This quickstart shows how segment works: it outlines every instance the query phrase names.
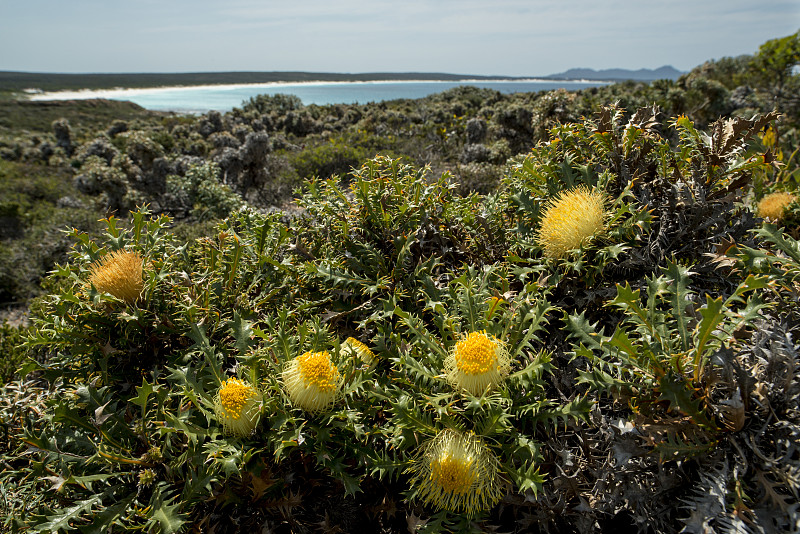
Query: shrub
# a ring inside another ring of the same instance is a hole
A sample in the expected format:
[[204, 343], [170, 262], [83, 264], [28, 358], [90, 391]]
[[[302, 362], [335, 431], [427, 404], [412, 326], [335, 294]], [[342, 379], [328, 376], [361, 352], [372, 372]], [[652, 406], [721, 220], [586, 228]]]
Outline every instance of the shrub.
[[279, 94], [271, 95], [263, 94], [251, 98], [243, 104], [242, 111], [245, 112], [254, 111], [260, 114], [264, 115], [272, 113], [282, 114], [299, 109], [303, 106], [302, 101], [296, 95]]
[[7, 320], [3, 320], [0, 324], [0, 356], [0, 387], [16, 379], [24, 378], [19, 371], [26, 359], [27, 353], [23, 347], [23, 343], [30, 329], [26, 326], [16, 326], [9, 324]]
[[359, 167], [368, 158], [375, 155], [370, 154], [363, 148], [349, 144], [343, 139], [336, 138], [327, 143], [292, 154], [289, 160], [300, 179], [306, 179], [316, 177], [326, 179], [335, 176], [345, 176], [353, 169]]
[[101, 208], [124, 213], [130, 208], [125, 198], [128, 192], [129, 184], [123, 172], [116, 168], [110, 167], [99, 156], [89, 156], [81, 168], [80, 173], [74, 178], [73, 182], [76, 189], [84, 194], [97, 197], [97, 202]]
[[196, 165], [192, 165], [186, 172], [185, 176], [172, 175], [167, 177], [167, 193], [177, 200], [180, 206], [187, 210], [186, 214], [199, 221], [224, 218], [243, 204], [242, 199], [227, 186], [219, 182], [219, 168], [212, 162]]

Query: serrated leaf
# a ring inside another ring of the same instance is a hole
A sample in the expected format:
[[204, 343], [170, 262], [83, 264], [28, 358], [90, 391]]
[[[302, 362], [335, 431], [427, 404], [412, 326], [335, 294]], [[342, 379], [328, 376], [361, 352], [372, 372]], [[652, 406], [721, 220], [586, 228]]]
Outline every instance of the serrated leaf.
[[406, 354], [401, 356], [399, 360], [400, 362], [410, 374], [414, 376], [418, 382], [428, 384], [433, 384], [439, 381], [438, 374], [435, 369], [426, 366], [414, 358], [410, 355]]
[[718, 443], [714, 440], [704, 441], [698, 437], [695, 439], [688, 437], [684, 439], [678, 436], [673, 432], [670, 432], [664, 441], [655, 444], [655, 448], [662, 460], [678, 458], [690, 458], [702, 454], [706, 454]]
[[195, 347], [201, 351], [205, 358], [215, 377], [218, 385], [224, 382], [222, 376], [221, 365], [216, 356], [215, 351], [206, 335], [204, 327], [192, 322], [189, 332], [187, 334], [195, 343]]
[[765, 239], [778, 247], [782, 251], [788, 255], [795, 263], [800, 263], [800, 242], [784, 234], [776, 225], [769, 223], [765, 223], [762, 227], [752, 230], [755, 234]]
[[146, 407], [147, 400], [149, 396], [159, 389], [160, 386], [156, 385], [154, 388], [152, 384], [148, 383], [146, 379], [143, 376], [142, 381], [142, 385], [136, 387], [137, 392], [137, 396], [130, 399], [129, 402], [136, 405], [141, 407], [144, 410]]
[[723, 306], [723, 301], [721, 297], [715, 299], [708, 295], [706, 297], [706, 305], [698, 311], [702, 317], [695, 330], [694, 336], [695, 342], [695, 346], [693, 350], [694, 379], [698, 383], [702, 374], [707, 347], [713, 338], [713, 333], [719, 323], [724, 319]]
[[640, 347], [635, 346], [624, 329], [618, 327], [610, 338], [604, 343], [621, 351], [626, 355], [625, 360], [638, 363], [638, 358], [640, 351]]
[[97, 432], [97, 429], [87, 421], [85, 415], [84, 415], [64, 404], [59, 404], [55, 409], [53, 415], [53, 420], [59, 422], [68, 422], [84, 429], [93, 434]]
[[146, 462], [124, 455], [117, 451], [113, 451], [99, 446], [97, 450], [98, 455], [113, 463], [136, 465], [147, 465]]
[[418, 339], [424, 342], [426, 346], [434, 351], [442, 361], [447, 357], [447, 353], [440, 343], [429, 334], [421, 320], [417, 317], [403, 310], [399, 306], [394, 309], [394, 314], [400, 317], [403, 323], [414, 335]]
[[235, 340], [234, 347], [242, 354], [246, 353], [254, 343], [253, 339], [252, 341], [253, 333], [251, 326], [253, 323], [242, 318], [237, 311], [234, 311], [233, 320], [228, 323], [232, 331]]
[[378, 451], [373, 449], [366, 449], [365, 456], [367, 462], [367, 466], [370, 471], [371, 476], [376, 476], [381, 480], [388, 477], [391, 481], [394, 475], [399, 475], [400, 469], [406, 465], [406, 461], [400, 461], [390, 458], [387, 453]]
[[105, 508], [100, 512], [92, 517], [92, 523], [87, 526], [80, 527], [80, 531], [84, 534], [105, 534], [111, 531], [111, 527], [120, 516], [124, 515], [127, 509], [138, 496], [134, 493], [116, 503]]
[[388, 289], [388, 280], [382, 278], [377, 281], [365, 278], [358, 277], [349, 273], [343, 269], [336, 269], [326, 264], [310, 262], [306, 264], [306, 271], [321, 278], [326, 282], [336, 287], [343, 287], [357, 290], [363, 294], [373, 294], [379, 290]]
[[587, 421], [593, 403], [587, 396], [580, 396], [560, 406], [555, 406], [553, 402], [547, 401], [543, 402], [541, 406], [534, 411], [533, 415], [528, 416], [528, 420], [539, 422], [550, 423], [556, 426], [563, 420], [565, 424], [570, 418], [579, 421]]
[[[165, 417], [167, 424], [159, 431], [162, 433], [175, 432], [175, 430], [179, 430], [187, 435], [191, 441], [195, 443], [212, 434], [208, 429], [197, 426], [181, 419], [169, 413], [165, 413]], [[210, 412], [206, 412], [206, 415], [210, 418], [213, 416]]]
[[391, 404], [391, 410], [394, 415], [395, 424], [399, 426], [402, 425], [415, 431], [434, 436], [437, 432], [430, 414], [426, 414], [419, 411], [410, 397], [404, 395]]
[[[735, 291], [734, 295], [738, 297], [747, 292], [769, 287], [769, 278], [766, 276], [758, 276], [750, 274], [746, 278], [745, 280], [741, 282]], [[731, 298], [727, 301], [730, 302]]]
[[513, 416], [502, 406], [491, 406], [486, 414], [482, 414], [475, 426], [475, 432], [479, 435], [485, 437], [500, 433], [504, 433], [508, 431], [513, 427], [510, 422]]
[[696, 396], [694, 391], [691, 387], [686, 378], [670, 373], [669, 375], [662, 377], [659, 381], [658, 391], [660, 394], [659, 400], [668, 402], [672, 408], [682, 413], [691, 417], [693, 421], [703, 426], [710, 428], [714, 427], [713, 423], [709, 419], [703, 412], [700, 405], [700, 401]]
[[54, 514], [47, 516], [48, 522], [38, 525], [33, 528], [33, 532], [39, 532], [56, 533], [62, 530], [67, 531], [76, 530], [70, 523], [77, 520], [81, 519], [82, 514], [91, 515], [92, 508], [103, 500], [101, 495], [95, 495], [85, 500], [79, 501], [75, 505], [61, 509]]
[[577, 370], [579, 376], [577, 380], [577, 384], [588, 384], [594, 389], [598, 391], [608, 390], [614, 387], [621, 387], [627, 385], [627, 382], [618, 379], [601, 369], [596, 367], [589, 371]]
[[[512, 319], [508, 323], [506, 329], [508, 342], [511, 345], [510, 356], [513, 360], [523, 349], [528, 348], [531, 341], [537, 339], [536, 334], [541, 330], [543, 321], [546, 325], [546, 315], [554, 308], [545, 300], [538, 300], [533, 308], [528, 310], [521, 318], [518, 323]], [[509, 332], [509, 328], [514, 330]]]
[[181, 507], [180, 503], [173, 505], [167, 503], [175, 500], [174, 498], [167, 501], [162, 497], [161, 488], [159, 485], [155, 490], [150, 503], [151, 515], [151, 520], [147, 523], [152, 527], [157, 525], [159, 534], [174, 534], [180, 531], [182, 527], [186, 522], [178, 511]]
[[577, 338], [582, 348], [592, 350], [602, 350], [602, 346], [603, 338], [602, 334], [596, 331], [596, 326], [588, 321], [585, 316], [585, 311], [577, 315], [566, 315], [565, 319], [567, 328], [570, 332], [571, 337]]
[[673, 316], [677, 325], [677, 330], [681, 343], [682, 350], [689, 350], [690, 338], [688, 327], [688, 318], [686, 314], [686, 309], [687, 305], [690, 301], [688, 288], [690, 280], [688, 269], [673, 262], [669, 262], [667, 267], [664, 271], [672, 282], [672, 286], [669, 293]]
[[195, 342], [197, 348], [203, 353], [212, 352], [213, 354], [213, 349], [210, 344], [205, 332], [206, 331], [205, 327], [192, 322], [189, 332], [186, 335]]
[[541, 384], [541, 378], [543, 373], [551, 371], [552, 367], [550, 354], [545, 352], [541, 352], [522, 369], [510, 375], [507, 380], [512, 383], [516, 383], [523, 387], [529, 387]]
[[608, 303], [609, 305], [617, 307], [629, 313], [633, 313], [639, 320], [641, 324], [652, 327], [648, 319], [647, 315], [641, 307], [640, 294], [639, 290], [633, 290], [627, 282], [624, 286], [616, 284], [617, 293], [616, 297]]
[[519, 469], [504, 463], [504, 467], [520, 493], [524, 493], [530, 489], [536, 495], [541, 491], [544, 481], [544, 477], [539, 472], [539, 467], [533, 462], [528, 462]]

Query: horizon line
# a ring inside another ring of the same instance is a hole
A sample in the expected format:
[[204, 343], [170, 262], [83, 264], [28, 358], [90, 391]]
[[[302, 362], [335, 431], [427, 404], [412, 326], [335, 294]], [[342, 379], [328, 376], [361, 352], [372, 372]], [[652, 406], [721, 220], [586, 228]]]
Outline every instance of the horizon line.
[[545, 78], [565, 73], [574, 70], [587, 70], [598, 72], [616, 70], [632, 72], [647, 71], [655, 71], [666, 68], [670, 68], [681, 73], [686, 73], [670, 65], [663, 65], [656, 68], [641, 67], [634, 69], [620, 67], [602, 68], [598, 69], [591, 67], [572, 67], [562, 72], [543, 75], [476, 74], [467, 74], [437, 71], [378, 71], [344, 72], [296, 70], [231, 70], [209, 71], [99, 71], [65, 72], [26, 70], [8, 70], [0, 69], [0, 74], [22, 74], [71, 76], [144, 75], [211, 75], [220, 74], [224, 75], [239, 74], [293, 74], [335, 76], [405, 75], [446, 76], [480, 79], [488, 78], [499, 79], [520, 79]]

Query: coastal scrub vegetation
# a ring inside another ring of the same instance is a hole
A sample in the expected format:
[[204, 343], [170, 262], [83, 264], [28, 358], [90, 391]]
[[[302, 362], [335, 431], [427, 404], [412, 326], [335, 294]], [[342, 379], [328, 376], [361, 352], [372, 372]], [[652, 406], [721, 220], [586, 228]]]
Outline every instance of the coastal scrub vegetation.
[[257, 96], [231, 112], [188, 116], [146, 113], [134, 118], [80, 122], [73, 116], [55, 117], [45, 131], [34, 116], [0, 128], [0, 293], [4, 303], [28, 306], [29, 325], [0, 324], [3, 392], [0, 396], [2, 527], [13, 532], [597, 532], [787, 532], [800, 530], [800, 369], [797, 292], [800, 264], [797, 146], [800, 140], [797, 34], [765, 43], [755, 55], [708, 62], [674, 82], [624, 83], [582, 91], [508, 95], [464, 87], [422, 99], [355, 105], [305, 106], [294, 96]]

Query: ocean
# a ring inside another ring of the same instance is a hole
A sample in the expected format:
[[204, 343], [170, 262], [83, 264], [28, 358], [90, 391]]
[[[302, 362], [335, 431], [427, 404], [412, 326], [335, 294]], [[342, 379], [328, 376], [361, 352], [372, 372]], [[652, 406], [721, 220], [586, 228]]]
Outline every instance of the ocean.
[[518, 81], [398, 81], [281, 83], [152, 88], [148, 89], [128, 89], [68, 91], [32, 95], [31, 100], [55, 100], [101, 98], [131, 101], [149, 110], [188, 113], [202, 113], [212, 110], [226, 112], [259, 94], [294, 94], [305, 104], [325, 105], [341, 103], [348, 104], [376, 102], [398, 99], [416, 99], [457, 87], [466, 85], [496, 90], [503, 93], [534, 92], [558, 89], [576, 90], [605, 85], [611, 82], [577, 80], [573, 81], [532, 80]]

